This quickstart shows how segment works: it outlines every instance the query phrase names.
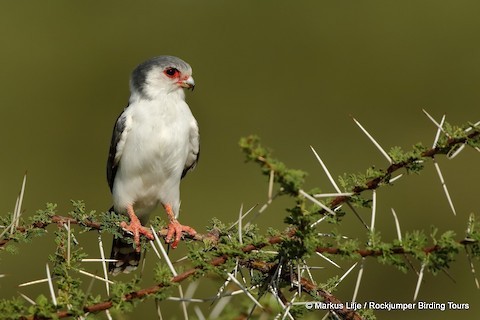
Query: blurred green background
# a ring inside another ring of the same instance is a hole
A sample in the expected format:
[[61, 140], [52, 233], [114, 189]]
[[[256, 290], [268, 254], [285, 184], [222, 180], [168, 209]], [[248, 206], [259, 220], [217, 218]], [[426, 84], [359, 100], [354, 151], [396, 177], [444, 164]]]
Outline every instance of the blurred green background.
[[[128, 76], [137, 64], [155, 55], [168, 54], [179, 56], [192, 65], [197, 86], [193, 93], [187, 93], [187, 100], [200, 125], [202, 154], [198, 168], [182, 182], [182, 222], [204, 232], [209, 220], [215, 216], [226, 222], [236, 220], [241, 203], [246, 207], [266, 202], [267, 180], [254, 165], [246, 165], [237, 144], [241, 136], [256, 132], [288, 166], [309, 171], [307, 188], [317, 186], [328, 192], [333, 191], [308, 145], [314, 146], [334, 175], [365, 170], [368, 166], [386, 167], [386, 161], [353, 123], [351, 116], [357, 118], [387, 150], [396, 144], [407, 149], [416, 142], [432, 143], [436, 129], [420, 110], [425, 107], [438, 120], [444, 112], [451, 124], [480, 120], [480, 80], [479, 3], [471, 1], [233, 1], [121, 1], [1, 1], [0, 6], [0, 99], [1, 121], [0, 213], [12, 212], [24, 172], [29, 171], [24, 203], [25, 215], [31, 215], [47, 202], [57, 203], [60, 213], [70, 210], [70, 199], [85, 199], [88, 208], [103, 211], [110, 207], [110, 195], [105, 176], [105, 164], [114, 121], [129, 100]], [[431, 225], [437, 225], [441, 232], [452, 228], [462, 238], [469, 213], [480, 213], [478, 182], [480, 178], [478, 152], [467, 150], [453, 160], [438, 159], [458, 212], [455, 218], [451, 212], [432, 164], [421, 175], [402, 178], [396, 186], [378, 191], [377, 227], [386, 241], [397, 236], [389, 208], [395, 208], [404, 231], [419, 229], [429, 231]], [[425, 276], [418, 300], [425, 301], [471, 303], [468, 311], [376, 312], [379, 319], [471, 318], [479, 314], [479, 292], [475, 287], [466, 256], [462, 254], [449, 272], [455, 283], [444, 274]], [[31, 296], [48, 292], [46, 283], [20, 290], [17, 284], [45, 277], [45, 264], [54, 247], [52, 237], [43, 237], [31, 244], [20, 246], [20, 255], [2, 254], [0, 265], [0, 298], [13, 297], [19, 291]], [[417, 278], [413, 272], [405, 274], [368, 258], [358, 300], [411, 302]], [[284, 209], [292, 204], [288, 199], [280, 199], [256, 221], [263, 233], [269, 226], [283, 228]], [[339, 230], [365, 240], [365, 233], [353, 215], [348, 215]], [[341, 285], [336, 295], [345, 302], [351, 299], [356, 277], [356, 270]], [[80, 237], [82, 245], [93, 257], [99, 257], [95, 234], [85, 234]], [[163, 304], [166, 318], [182, 318], [177, 302]], [[315, 274], [320, 283], [338, 272], [320, 259], [317, 264], [328, 268]], [[221, 282], [205, 280], [203, 291], [197, 296], [207, 296], [215, 292]], [[135, 314], [155, 318], [153, 302], [147, 302]], [[154, 259], [151, 253], [143, 285], [152, 284], [149, 278]], [[183, 245], [171, 255], [180, 257], [185, 251]], [[93, 272], [101, 270], [99, 264], [88, 268]], [[322, 312], [312, 312], [309, 316], [324, 317]], [[352, 261], [338, 261], [345, 269]], [[109, 247], [110, 237], [103, 239]], [[201, 308], [208, 314], [208, 305]]]

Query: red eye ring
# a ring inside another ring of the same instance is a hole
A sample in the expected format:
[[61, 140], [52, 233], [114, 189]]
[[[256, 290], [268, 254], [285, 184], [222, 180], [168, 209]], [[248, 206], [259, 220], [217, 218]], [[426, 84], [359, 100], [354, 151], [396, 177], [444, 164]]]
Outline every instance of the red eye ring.
[[179, 72], [178, 69], [171, 67], [166, 69], [165, 68], [164, 72], [169, 78], [173, 78], [177, 76], [178, 76]]

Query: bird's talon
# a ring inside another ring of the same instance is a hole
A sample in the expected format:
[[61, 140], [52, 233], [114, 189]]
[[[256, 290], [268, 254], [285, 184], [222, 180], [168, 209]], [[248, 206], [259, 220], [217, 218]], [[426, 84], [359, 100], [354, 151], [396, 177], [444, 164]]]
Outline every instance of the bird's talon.
[[188, 235], [192, 236], [196, 235], [197, 232], [192, 228], [188, 226], [181, 225], [178, 221], [174, 220], [172, 220], [168, 226], [168, 230], [167, 235], [165, 239], [166, 243], [171, 244], [171, 246], [174, 250], [177, 247], [182, 237], [183, 232], [187, 233]]
[[120, 225], [124, 231], [133, 236], [134, 238], [133, 240], [136, 247], [136, 251], [139, 252], [141, 251], [140, 239], [140, 235], [143, 235], [150, 240], [154, 240], [154, 237], [150, 230], [142, 226], [138, 219], [132, 219], [132, 220], [129, 225], [125, 222], [121, 222]]

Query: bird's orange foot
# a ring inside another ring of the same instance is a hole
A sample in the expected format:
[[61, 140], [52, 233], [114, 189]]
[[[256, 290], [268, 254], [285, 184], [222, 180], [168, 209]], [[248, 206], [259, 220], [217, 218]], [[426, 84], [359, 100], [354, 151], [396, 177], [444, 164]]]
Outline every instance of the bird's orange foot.
[[143, 227], [141, 223], [138, 218], [133, 211], [133, 208], [128, 208], [128, 213], [130, 217], [130, 225], [125, 222], [121, 222], [120, 225], [125, 231], [130, 233], [132, 234], [134, 238], [134, 242], [136, 246], [136, 251], [139, 252], [141, 251], [140, 240], [140, 235], [144, 235], [146, 237], [150, 240], [154, 240], [154, 236], [148, 228]]
[[[167, 228], [168, 228], [167, 235], [165, 239], [166, 243], [171, 243], [172, 248], [175, 249], [177, 246], [182, 237], [182, 233], [185, 232], [191, 236], [195, 236], [197, 233], [194, 229], [188, 226], [182, 225], [175, 219], [171, 219], [169, 224]], [[173, 241], [172, 243], [172, 239], [173, 237]]]

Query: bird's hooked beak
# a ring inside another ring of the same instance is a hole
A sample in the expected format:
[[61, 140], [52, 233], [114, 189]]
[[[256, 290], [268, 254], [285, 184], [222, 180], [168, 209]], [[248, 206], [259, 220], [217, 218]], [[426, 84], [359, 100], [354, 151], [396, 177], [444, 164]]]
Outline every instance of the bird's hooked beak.
[[195, 84], [194, 80], [192, 76], [187, 77], [189, 78], [183, 79], [177, 82], [179, 86], [180, 86], [184, 88], [191, 89], [193, 92], [195, 85]]

